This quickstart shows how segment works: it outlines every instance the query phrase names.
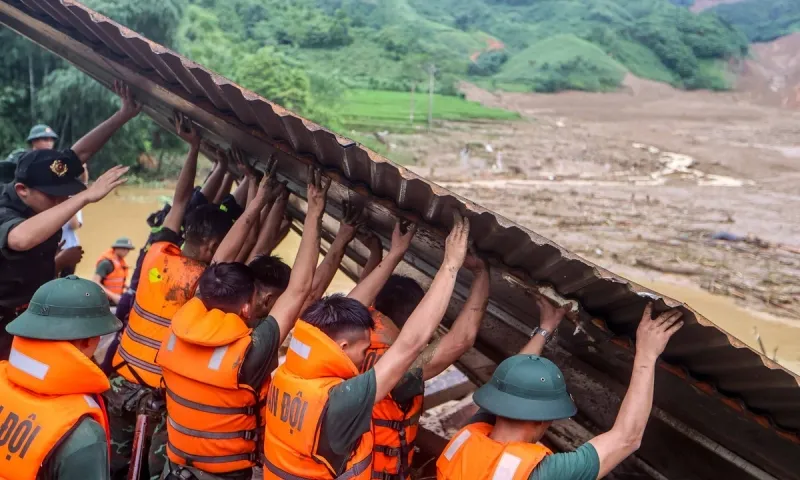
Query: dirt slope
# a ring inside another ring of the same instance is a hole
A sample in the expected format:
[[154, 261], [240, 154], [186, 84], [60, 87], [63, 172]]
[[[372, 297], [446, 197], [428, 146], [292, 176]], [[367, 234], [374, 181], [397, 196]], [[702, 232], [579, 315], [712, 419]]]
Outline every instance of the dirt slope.
[[767, 43], [753, 44], [751, 48], [751, 57], [739, 65], [736, 90], [745, 93], [751, 101], [774, 106], [782, 106], [792, 108], [800, 108], [800, 32]]

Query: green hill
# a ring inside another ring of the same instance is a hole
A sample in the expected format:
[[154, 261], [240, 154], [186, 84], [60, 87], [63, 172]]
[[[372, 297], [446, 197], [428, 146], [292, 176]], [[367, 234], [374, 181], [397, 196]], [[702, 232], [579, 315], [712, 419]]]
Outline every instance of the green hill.
[[718, 5], [711, 10], [724, 20], [742, 30], [752, 42], [767, 42], [788, 34], [800, 31], [800, 0], [748, 0], [740, 3]]
[[526, 85], [532, 90], [553, 92], [567, 89], [593, 91], [601, 91], [614, 89], [619, 85], [626, 71], [625, 67], [609, 56], [599, 47], [572, 34], [563, 34], [549, 37], [530, 46], [510, 58], [492, 81], [501, 88], [505, 85]]
[[[289, 2], [274, 0], [188, 0], [190, 6], [180, 31], [193, 30], [190, 24], [205, 14], [216, 19], [219, 34], [240, 50], [251, 52], [269, 45], [304, 70], [335, 78], [349, 88], [409, 90], [412, 84], [426, 81], [428, 66], [437, 66], [437, 92], [455, 95], [455, 80], [467, 78], [480, 83], [522, 90], [554, 91], [563, 89], [606, 90], [619, 85], [622, 69], [649, 79], [667, 82], [682, 88], [721, 88], [717, 75], [709, 75], [708, 65], [718, 65], [714, 61], [747, 53], [747, 38], [713, 14], [696, 15], [668, 0], [296, 0]], [[179, 49], [193, 57], [199, 39], [178, 37]], [[218, 50], [220, 42], [214, 29], [203, 24], [203, 34]], [[545, 54], [546, 61], [532, 58]]]

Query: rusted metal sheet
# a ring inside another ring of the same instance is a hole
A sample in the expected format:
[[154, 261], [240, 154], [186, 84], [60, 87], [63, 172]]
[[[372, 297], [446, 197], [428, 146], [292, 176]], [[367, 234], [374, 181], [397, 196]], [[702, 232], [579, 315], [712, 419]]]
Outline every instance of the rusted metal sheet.
[[[485, 382], [497, 362], [517, 351], [538, 321], [533, 304], [533, 292], [544, 291], [558, 302], [575, 301], [577, 311], [570, 325], [563, 327], [556, 347], [567, 355], [565, 370], [573, 388], [592, 399], [577, 400], [582, 409], [575, 420], [586, 433], [609, 428], [630, 373], [633, 355], [633, 336], [645, 303], [654, 301], [657, 312], [676, 306], [684, 312], [685, 327], [671, 340], [659, 369], [654, 434], [649, 434], [632, 469], [647, 477], [649, 467], [667, 478], [715, 478], [710, 472], [681, 468], [682, 459], [706, 455], [737, 466], [742, 478], [773, 478], [800, 479], [797, 461], [800, 456], [800, 387], [798, 377], [733, 338], [685, 305], [617, 276], [578, 257], [545, 238], [444, 189], [358, 145], [288, 111], [75, 2], [52, 0], [0, 0], [0, 22], [75, 65], [108, 88], [116, 78], [128, 83], [145, 106], [145, 113], [168, 130], [175, 110], [190, 116], [202, 129], [206, 143], [215, 148], [240, 147], [256, 165], [272, 154], [277, 155], [279, 175], [299, 197], [304, 197], [307, 165], [320, 166], [333, 181], [327, 214], [341, 219], [343, 200], [362, 201], [370, 213], [368, 227], [388, 245], [395, 219], [402, 218], [420, 223], [419, 233], [405, 259], [405, 269], [426, 285], [442, 261], [443, 240], [452, 223], [452, 212], [457, 210], [471, 219], [474, 246], [492, 265], [492, 299], [474, 351], [459, 362], [473, 382]], [[453, 321], [468, 293], [471, 275], [461, 272], [445, 324]], [[355, 244], [347, 253], [351, 265], [362, 263], [367, 251]], [[581, 377], [594, 380], [591, 388], [581, 388]], [[294, 215], [300, 219], [302, 211], [294, 208]]]

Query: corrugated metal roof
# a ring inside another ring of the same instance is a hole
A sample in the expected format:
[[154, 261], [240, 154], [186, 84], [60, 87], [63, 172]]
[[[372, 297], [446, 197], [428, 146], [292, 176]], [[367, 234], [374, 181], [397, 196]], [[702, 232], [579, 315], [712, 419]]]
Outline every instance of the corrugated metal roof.
[[[443, 240], [452, 223], [452, 210], [458, 210], [472, 219], [472, 237], [478, 252], [492, 262], [492, 299], [474, 351], [460, 362], [478, 383], [488, 378], [496, 362], [517, 351], [536, 322], [531, 293], [544, 285], [553, 286], [559, 298], [577, 301], [581, 308], [573, 326], [560, 336], [557, 346], [550, 353], [562, 360], [581, 411], [576, 420], [590, 432], [610, 427], [629, 376], [633, 357], [632, 338], [645, 303], [655, 298], [658, 312], [674, 306], [683, 309], [686, 326], [674, 337], [663, 356], [667, 362], [659, 369], [655, 401], [657, 408], [639, 458], [668, 478], [717, 478], [734, 464], [734, 478], [800, 478], [796, 460], [800, 457], [800, 389], [798, 377], [733, 338], [685, 305], [635, 284], [586, 261], [546, 239], [424, 179], [353, 142], [304, 119], [75, 2], [51, 0], [0, 0], [0, 22], [66, 59], [107, 87], [117, 78], [129, 83], [145, 106], [145, 112], [168, 130], [175, 110], [183, 111], [203, 128], [206, 142], [224, 148], [233, 145], [246, 151], [255, 162], [276, 153], [279, 172], [294, 193], [305, 198], [306, 165], [319, 165], [334, 182], [330, 192], [328, 214], [340, 219], [343, 200], [363, 201], [372, 215], [368, 227], [388, 243], [395, 217], [417, 221], [421, 228], [405, 260], [421, 279], [432, 278], [442, 258]], [[471, 277], [462, 272], [447, 319], [453, 319], [467, 295]], [[352, 259], [363, 258], [365, 252], [355, 245], [347, 254]], [[686, 459], [700, 458], [705, 466], [694, 468]]]

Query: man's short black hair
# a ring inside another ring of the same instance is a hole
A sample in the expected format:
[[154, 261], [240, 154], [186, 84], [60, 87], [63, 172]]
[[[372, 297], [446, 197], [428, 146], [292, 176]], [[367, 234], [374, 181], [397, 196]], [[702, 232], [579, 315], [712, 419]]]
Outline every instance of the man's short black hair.
[[227, 313], [239, 313], [242, 307], [250, 301], [255, 289], [255, 279], [250, 269], [242, 263], [233, 262], [229, 263], [217, 263], [210, 266], [204, 271], [199, 280], [198, 289], [198, 295], [208, 310], [217, 309]]
[[248, 265], [252, 272], [257, 282], [262, 286], [280, 291], [284, 291], [287, 289], [291, 275], [291, 269], [279, 256], [261, 255], [252, 260]]
[[375, 309], [391, 319], [398, 327], [402, 327], [419, 304], [425, 295], [423, 288], [414, 280], [405, 276], [392, 274], [376, 298], [375, 305]]
[[186, 242], [192, 245], [202, 245], [206, 243], [215, 241], [221, 242], [232, 226], [231, 217], [225, 212], [219, 209], [217, 205], [210, 204], [200, 206], [194, 209], [186, 216], [185, 225], [185, 238]]
[[375, 328], [375, 323], [368, 309], [358, 301], [340, 294], [334, 294], [318, 300], [308, 307], [302, 316], [303, 320], [319, 329], [331, 338], [338, 338], [342, 335], [357, 331], [371, 330]]

